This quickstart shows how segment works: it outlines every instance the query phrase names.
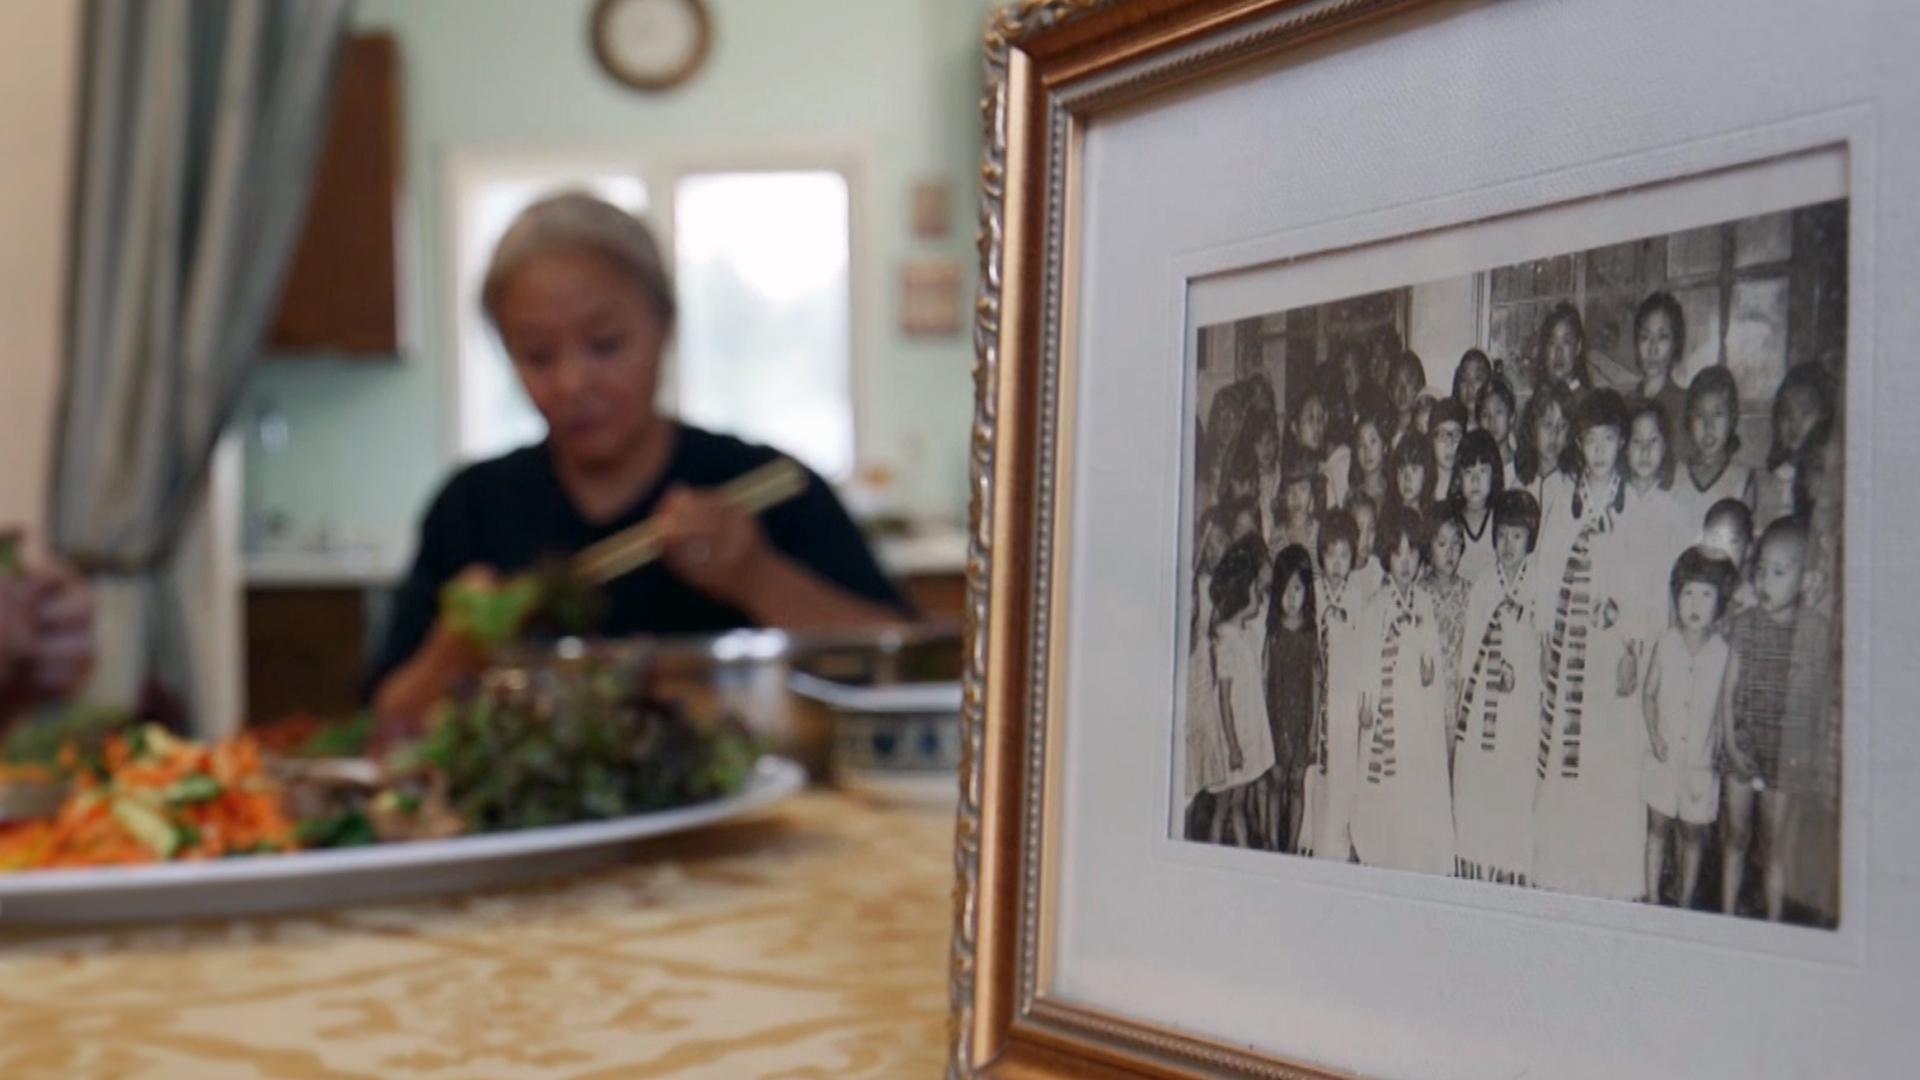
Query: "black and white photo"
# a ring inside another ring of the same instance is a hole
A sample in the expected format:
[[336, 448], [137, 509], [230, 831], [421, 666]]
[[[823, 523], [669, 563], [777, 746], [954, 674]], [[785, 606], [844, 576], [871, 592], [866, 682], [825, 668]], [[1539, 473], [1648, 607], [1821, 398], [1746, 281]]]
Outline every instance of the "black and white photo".
[[1840, 919], [1843, 501], [1849, 200], [1841, 198], [1645, 236], [1624, 216], [1601, 244], [1540, 248], [1536, 257], [1419, 280], [1378, 279], [1364, 292], [1192, 329], [1184, 607], [1172, 831], [1176, 839], [1832, 929]]

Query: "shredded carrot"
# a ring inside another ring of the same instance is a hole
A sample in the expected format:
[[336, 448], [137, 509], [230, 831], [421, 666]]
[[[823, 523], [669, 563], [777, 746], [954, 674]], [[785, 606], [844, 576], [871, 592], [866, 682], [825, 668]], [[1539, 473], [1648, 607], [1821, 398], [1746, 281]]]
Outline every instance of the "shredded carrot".
[[[148, 842], [133, 834], [113, 809], [116, 800], [129, 799], [172, 831], [172, 859], [208, 859], [252, 852], [265, 847], [289, 851], [296, 846], [293, 825], [284, 814], [278, 789], [265, 771], [256, 745], [245, 735], [209, 747], [151, 735], [139, 751], [124, 737], [109, 738], [102, 751], [107, 773], [103, 780], [82, 774], [53, 819], [0, 829], [0, 871], [133, 864], [157, 861], [161, 857]], [[218, 785], [211, 797], [173, 798], [184, 785], [206, 785]]]

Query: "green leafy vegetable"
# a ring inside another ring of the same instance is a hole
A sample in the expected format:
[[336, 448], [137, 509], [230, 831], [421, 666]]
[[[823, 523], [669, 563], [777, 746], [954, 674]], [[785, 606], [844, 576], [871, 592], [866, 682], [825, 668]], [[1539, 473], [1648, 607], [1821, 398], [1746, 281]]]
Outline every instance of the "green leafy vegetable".
[[360, 846], [376, 843], [378, 838], [371, 822], [365, 814], [358, 810], [349, 810], [341, 813], [303, 820], [295, 828], [296, 840], [305, 848], [334, 848]]
[[125, 711], [77, 703], [51, 707], [24, 721], [9, 734], [0, 750], [0, 758], [10, 764], [56, 767], [62, 747], [69, 742], [74, 743], [84, 765], [103, 772], [100, 754], [107, 737], [132, 727], [136, 718]]
[[170, 786], [163, 797], [169, 805], [179, 806], [209, 802], [219, 798], [225, 788], [212, 776], [196, 773], [182, 778]]
[[541, 588], [537, 578], [522, 575], [485, 589], [455, 582], [446, 586], [441, 593], [441, 609], [450, 630], [484, 652], [493, 652], [512, 642], [541, 600]]
[[296, 756], [310, 758], [358, 757], [364, 755], [376, 729], [375, 716], [370, 712], [360, 712], [347, 721], [322, 728], [317, 731], [300, 746]]
[[609, 818], [706, 800], [737, 791], [745, 782], [760, 751], [741, 725], [726, 718], [698, 724], [676, 703], [648, 699], [639, 687], [616, 671], [586, 666], [562, 673], [540, 672], [533, 678], [488, 686], [444, 709], [429, 738], [416, 749], [419, 765], [442, 772], [453, 808], [476, 830], [514, 829]]
[[605, 597], [597, 590], [574, 577], [565, 561], [554, 561], [488, 586], [475, 586], [455, 580], [443, 588], [440, 599], [442, 613], [451, 630], [485, 653], [492, 653], [530, 632], [536, 636], [580, 635], [593, 630], [605, 612]]

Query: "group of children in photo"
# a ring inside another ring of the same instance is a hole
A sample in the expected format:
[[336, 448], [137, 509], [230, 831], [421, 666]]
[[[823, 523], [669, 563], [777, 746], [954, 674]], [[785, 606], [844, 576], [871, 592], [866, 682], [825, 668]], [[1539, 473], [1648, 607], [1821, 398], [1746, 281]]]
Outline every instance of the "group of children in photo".
[[[1423, 362], [1391, 330], [1337, 347], [1280, 409], [1264, 374], [1223, 389], [1200, 425], [1185, 757], [1187, 838], [1611, 898], [1665, 901], [1694, 907], [1704, 854], [1719, 841], [1721, 910], [1734, 912], [1752, 850], [1767, 918], [1781, 918], [1791, 874], [1833, 875], [1839, 783], [1837, 362], [1793, 365], [1773, 392], [1772, 444], [1760, 466], [1743, 464], [1737, 430], [1742, 390], [1730, 368], [1711, 365], [1684, 382], [1685, 318], [1673, 296], [1654, 292], [1636, 310], [1634, 344], [1640, 379], [1629, 394], [1591, 384], [1581, 312], [1562, 303], [1544, 319], [1524, 405], [1498, 366], [1477, 348], [1461, 357], [1449, 396], [1430, 398]], [[1794, 866], [1809, 851], [1817, 870]]]

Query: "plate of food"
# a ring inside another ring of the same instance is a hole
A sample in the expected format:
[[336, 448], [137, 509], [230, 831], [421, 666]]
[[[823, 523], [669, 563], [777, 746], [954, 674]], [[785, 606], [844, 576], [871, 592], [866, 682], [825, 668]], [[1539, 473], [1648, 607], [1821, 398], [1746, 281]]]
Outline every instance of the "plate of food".
[[424, 737], [375, 758], [355, 755], [369, 730], [363, 719], [322, 730], [299, 747], [268, 754], [250, 734], [207, 745], [183, 740], [154, 725], [103, 728], [64, 743], [52, 770], [67, 786], [52, 815], [0, 823], [0, 925], [92, 924], [268, 913], [482, 888], [607, 865], [627, 857], [634, 842], [748, 816], [802, 788], [805, 772], [793, 762], [764, 754], [739, 721], [727, 715], [701, 715], [649, 693], [644, 666], [582, 663], [497, 672], [445, 705]]

